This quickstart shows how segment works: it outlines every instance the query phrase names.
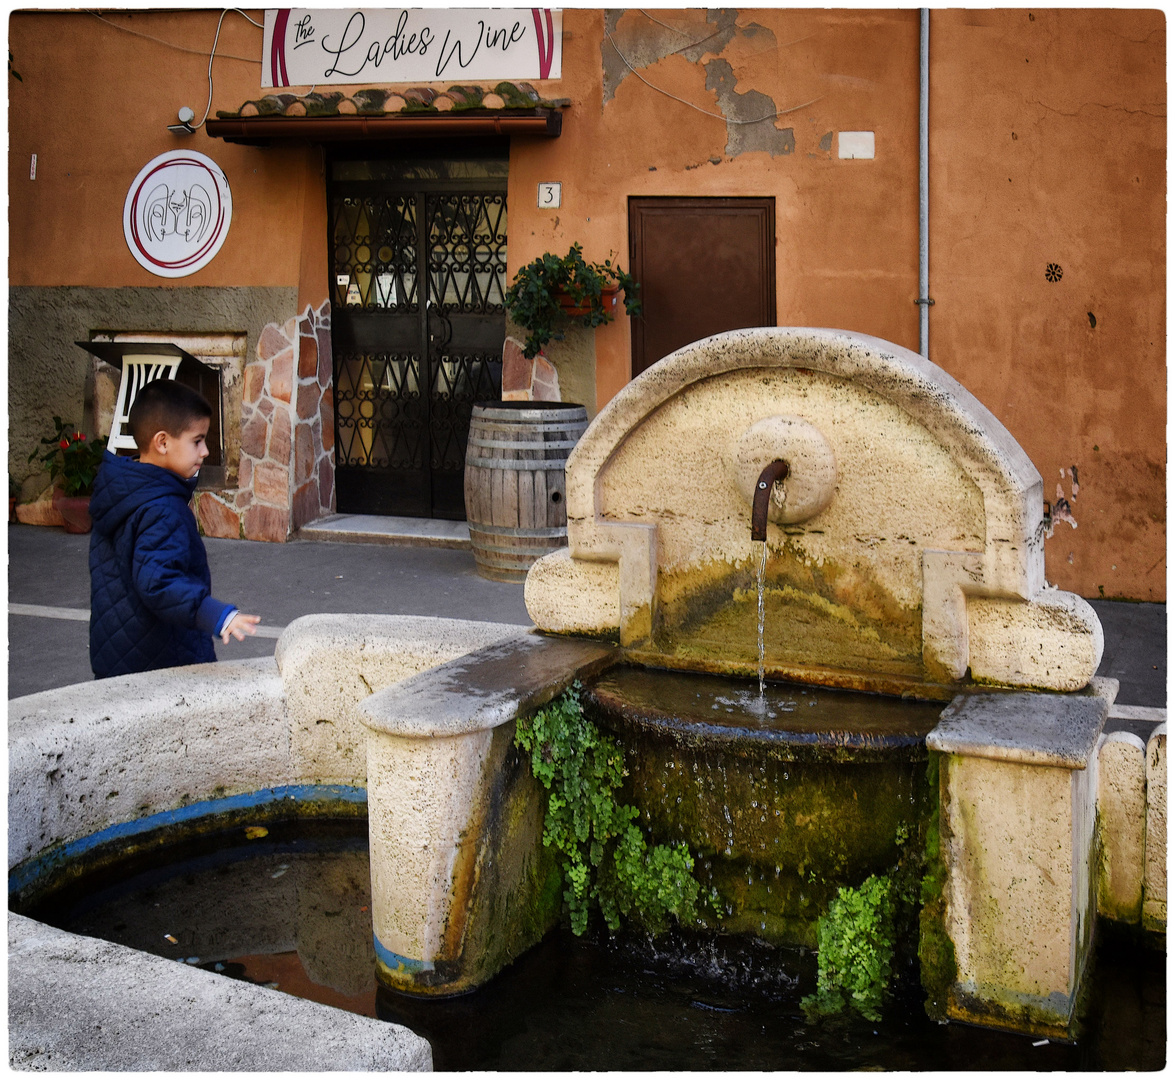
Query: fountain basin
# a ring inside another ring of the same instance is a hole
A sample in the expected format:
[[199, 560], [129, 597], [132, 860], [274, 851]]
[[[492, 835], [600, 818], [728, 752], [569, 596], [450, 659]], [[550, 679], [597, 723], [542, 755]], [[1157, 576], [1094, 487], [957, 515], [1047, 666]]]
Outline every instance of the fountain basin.
[[926, 782], [926, 738], [938, 721], [941, 705], [811, 686], [768, 684], [761, 697], [756, 683], [625, 666], [614, 668], [586, 686], [582, 700], [588, 718], [617, 734], [626, 752], [628, 775], [622, 792], [656, 842], [686, 842], [696, 855], [695, 872], [710, 903], [702, 908], [702, 924], [722, 932], [754, 935], [774, 944], [816, 947], [817, 922], [841, 886], [857, 886], [872, 874], [887, 874], [919, 862], [933, 795]]
[[[18, 904], [112, 851], [165, 841], [178, 828], [215, 830], [226, 823], [366, 812], [364, 737], [354, 707], [375, 688], [519, 632], [516, 626], [413, 617], [321, 615], [295, 620], [278, 643], [277, 659], [224, 662], [102, 680], [39, 693], [9, 702], [9, 904]], [[21, 1067], [120, 1068], [266, 1068], [297, 1060], [301, 1069], [428, 1069], [428, 1044], [404, 1030], [261, 988], [247, 988], [196, 969], [52, 929], [10, 913], [10, 1055]], [[235, 1053], [226, 1057], [218, 1030], [239, 1032]], [[317, 1031], [314, 1045], [283, 1033]], [[137, 977], [147, 993], [136, 996], [127, 988]], [[182, 1019], [187, 1035], [178, 1040], [174, 1026]]]
[[[254, 661], [205, 665], [64, 688], [10, 702], [9, 886], [30, 887], [41, 873], [64, 871], [69, 855], [108, 841], [148, 840], [151, 828], [181, 818], [214, 827], [219, 813], [288, 816], [360, 806], [382, 768], [369, 743], [400, 740], [406, 770], [387, 769], [381, 797], [413, 828], [371, 836], [373, 857], [381, 843], [391, 862], [418, 867], [425, 846], [435, 849], [437, 872], [426, 881], [412, 874], [379, 878], [391, 907], [421, 912], [442, 939], [451, 908], [428, 904], [438, 894], [491, 911], [482, 894], [499, 867], [518, 867], [542, 856], [536, 808], [498, 820], [531, 822], [525, 829], [497, 833], [526, 841], [512, 855], [480, 840], [485, 814], [454, 819], [449, 791], [461, 791], [460, 772], [442, 771], [456, 763], [472, 764], [492, 794], [504, 760], [478, 748], [509, 743], [515, 718], [553, 696], [577, 676], [590, 681], [622, 658], [622, 652], [601, 643], [565, 640], [492, 625], [363, 615], [309, 617], [292, 624], [278, 644], [278, 663]], [[58, 987], [54, 1009], [97, 1016], [121, 985], [105, 953], [99, 956], [81, 939], [64, 939], [12, 918], [9, 931], [19, 943], [22, 978]], [[1143, 894], [1130, 908], [1161, 931], [1166, 907], [1163, 830], [1144, 827], [1145, 843], [1132, 838], [1139, 826], [1113, 799], [1099, 797], [1096, 840], [1101, 850], [1113, 850], [1113, 881], [1134, 880]], [[110, 1060], [101, 1039], [81, 1048], [15, 1008], [10, 1013], [10, 1045], [84, 1067]], [[1128, 765], [1146, 771], [1139, 790], [1148, 817], [1158, 823], [1165, 808], [1165, 729]], [[192, 996], [187, 981], [203, 973], [166, 961], [168, 981], [155, 995], [162, 1002]], [[965, 905], [951, 909], [949, 903], [930, 912], [943, 942], [966, 931]], [[429, 801], [417, 801], [409, 769], [430, 756], [443, 767], [431, 776]], [[153, 1044], [169, 1040], [169, 1012], [141, 1020]], [[949, 876], [965, 863], [943, 844], [942, 899], [950, 902]], [[918, 770], [918, 748], [900, 746], [909, 731], [885, 752]], [[229, 1012], [240, 993], [229, 983], [206, 991]], [[63, 964], [94, 976], [66, 985], [54, 973]], [[955, 796], [942, 787], [931, 789], [931, 816]], [[489, 969], [470, 951], [464, 960], [483, 982]], [[1032, 763], [1014, 762], [1024, 773], [1023, 790], [1034, 792]], [[388, 693], [397, 683], [407, 691], [399, 708]], [[1103, 684], [1089, 691], [1111, 701], [1114, 687]], [[322, 1007], [316, 1029], [325, 1029], [333, 1010]], [[743, 844], [749, 849], [765, 840], [748, 830]], [[473, 798], [464, 805], [480, 810], [496, 804]], [[1110, 913], [1122, 918], [1126, 901], [1118, 897]], [[388, 1058], [388, 1067], [408, 1067], [409, 1058]], [[964, 760], [975, 743], [946, 756]], [[510, 948], [524, 952], [528, 938], [519, 936]], [[462, 859], [462, 848], [482, 853], [471, 862]], [[553, 664], [542, 659], [548, 649], [563, 657]], [[206, 1059], [209, 1068], [219, 1061], [209, 1043]], [[503, 649], [507, 641], [527, 643], [517, 652]], [[1050, 814], [1050, 802], [1042, 799], [1034, 812]], [[775, 766], [807, 767], [808, 761], [779, 762]], [[800, 740], [789, 754], [811, 753]], [[761, 933], [747, 917], [746, 933]], [[556, 918], [557, 896], [546, 916]], [[1085, 799], [1098, 786], [1084, 783]], [[487, 941], [468, 936], [471, 948]], [[1121, 740], [1103, 744], [1115, 753]], [[741, 911], [763, 910], [748, 902]]]

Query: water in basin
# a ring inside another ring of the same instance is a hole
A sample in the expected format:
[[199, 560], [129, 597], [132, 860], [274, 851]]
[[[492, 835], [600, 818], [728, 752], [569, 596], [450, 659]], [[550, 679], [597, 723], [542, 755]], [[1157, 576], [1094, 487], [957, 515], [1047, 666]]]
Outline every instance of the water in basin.
[[971, 1070], [979, 1060], [989, 1069], [1159, 1069], [1166, 1063], [1164, 957], [1123, 942], [1104, 941], [1095, 958], [1090, 996], [1076, 1043], [1039, 1044], [1032, 1036], [933, 1023], [924, 1015], [916, 970], [906, 955], [879, 1023], [852, 1013], [809, 1020], [799, 1001], [815, 987], [815, 956], [808, 950], [712, 933], [676, 933], [655, 941], [642, 935], [593, 933], [583, 940], [559, 929], [476, 992], [450, 1000], [414, 999], [376, 988], [368, 909], [370, 898], [364, 821], [269, 823], [268, 836], [249, 840], [243, 828], [189, 839], [73, 878], [71, 885], [22, 912], [76, 933], [88, 934], [357, 1013], [405, 1024], [430, 1040], [437, 1070], [507, 1070]]

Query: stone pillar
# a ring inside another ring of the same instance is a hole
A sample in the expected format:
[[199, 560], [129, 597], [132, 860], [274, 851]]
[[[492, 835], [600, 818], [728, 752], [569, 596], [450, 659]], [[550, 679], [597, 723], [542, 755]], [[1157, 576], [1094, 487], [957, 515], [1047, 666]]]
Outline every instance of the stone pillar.
[[523, 343], [512, 337], [506, 337], [503, 350], [502, 387], [502, 401], [522, 400], [529, 401], [560, 401], [559, 375], [541, 350], [536, 356], [528, 359], [523, 355]]
[[[551, 853], [542, 846], [543, 798], [522, 754], [513, 747], [514, 722], [444, 738], [439, 732], [418, 737], [369, 729], [367, 748], [372, 917], [377, 979], [395, 990], [445, 997], [474, 989], [539, 940], [558, 918], [562, 894], [560, 875]], [[384, 691], [368, 701], [367, 714], [378, 716]]]
[[1103, 696], [1008, 693], [958, 696], [926, 741], [940, 755], [940, 854], [944, 864], [943, 931], [954, 947], [954, 979], [937, 994], [949, 1018], [1036, 1034], [1064, 1037], [1070, 1024], [1090, 950], [1096, 908], [1092, 862], [1097, 793], [1097, 744], [1109, 705]]
[[579, 676], [614, 661], [615, 650], [605, 645], [528, 634], [482, 649], [375, 693], [359, 708], [367, 733], [368, 795], [373, 924], [377, 979], [390, 988], [421, 995], [448, 996], [475, 988], [537, 942], [557, 921], [562, 904], [562, 877], [552, 851], [542, 844], [545, 797], [524, 755], [513, 746], [516, 718], [548, 702]]
[[1098, 913], [1126, 923], [1139, 924], [1142, 915], [1144, 852], [1146, 829], [1146, 747], [1138, 736], [1126, 731], [1115, 731], [1101, 737], [1098, 755], [1098, 803], [1101, 858], [1098, 887]]
[[1145, 929], [1165, 933], [1166, 921], [1166, 758], [1165, 754], [1166, 726], [1165, 721], [1155, 729], [1147, 743], [1146, 754], [1146, 834], [1142, 921]]
[[330, 305], [327, 299], [316, 311], [308, 305], [298, 322], [298, 355], [293, 455], [294, 481], [292, 524], [294, 529], [332, 512], [334, 505], [334, 475], [333, 458], [334, 436], [333, 377], [330, 327]]

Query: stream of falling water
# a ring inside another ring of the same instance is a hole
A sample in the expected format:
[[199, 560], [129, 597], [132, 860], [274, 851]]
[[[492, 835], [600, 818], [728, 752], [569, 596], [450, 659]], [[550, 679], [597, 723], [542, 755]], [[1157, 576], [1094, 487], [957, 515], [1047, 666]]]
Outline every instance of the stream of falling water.
[[[765, 696], [765, 573], [767, 557], [767, 542], [765, 538], [761, 545], [757, 574], [757, 634], [758, 656], [759, 712], [764, 712], [766, 707]], [[786, 506], [786, 487], [780, 482], [779, 487], [783, 503]]]
[[767, 544], [765, 539], [761, 545], [757, 576], [757, 614], [758, 676], [760, 701], [764, 702], [765, 688], [765, 606], [764, 587], [765, 571], [767, 555]]

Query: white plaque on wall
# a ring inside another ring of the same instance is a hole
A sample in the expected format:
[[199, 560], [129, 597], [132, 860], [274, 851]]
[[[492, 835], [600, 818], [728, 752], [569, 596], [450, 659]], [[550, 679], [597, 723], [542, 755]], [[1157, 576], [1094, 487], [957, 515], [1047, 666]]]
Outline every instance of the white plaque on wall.
[[196, 151], [176, 150], [161, 154], [144, 166], [131, 185], [124, 206], [124, 234], [132, 255], [146, 269], [157, 276], [178, 277], [190, 275], [208, 264], [223, 244], [231, 222], [231, 195], [226, 175], [212, 159]]

